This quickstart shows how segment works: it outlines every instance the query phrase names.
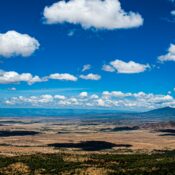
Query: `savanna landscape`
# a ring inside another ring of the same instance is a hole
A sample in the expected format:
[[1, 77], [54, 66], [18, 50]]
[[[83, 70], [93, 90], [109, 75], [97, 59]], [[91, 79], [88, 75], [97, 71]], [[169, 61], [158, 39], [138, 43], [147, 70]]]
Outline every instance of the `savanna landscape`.
[[[118, 175], [139, 174], [175, 174], [175, 169], [173, 165], [175, 162], [175, 122], [165, 119], [161, 120], [155, 116], [157, 113], [165, 111], [170, 118], [173, 117], [171, 112], [174, 108], [165, 108], [146, 113], [134, 114], [103, 114], [99, 119], [99, 114], [86, 119], [86, 116], [62, 117], [49, 117], [26, 118], [22, 119], [17, 117], [13, 118], [1, 118], [0, 123], [0, 174], [68, 174], [103, 175], [114, 174]], [[154, 115], [154, 119], [145, 116], [148, 115]], [[126, 120], [125, 117], [131, 115]], [[118, 119], [119, 115], [124, 117], [122, 117]]]

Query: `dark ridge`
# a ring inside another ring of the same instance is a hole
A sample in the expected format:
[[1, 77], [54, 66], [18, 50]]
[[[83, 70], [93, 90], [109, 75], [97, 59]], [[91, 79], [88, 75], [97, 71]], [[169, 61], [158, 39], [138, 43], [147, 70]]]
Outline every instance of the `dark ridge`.
[[17, 136], [27, 136], [31, 135], [31, 136], [39, 134], [39, 132], [33, 131], [6, 131], [2, 130], [4, 131], [0, 131], [0, 137], [4, 137]]
[[76, 148], [81, 149], [85, 151], [98, 151], [108, 149], [112, 149], [114, 147], [123, 147], [127, 148], [132, 147], [132, 145], [126, 144], [114, 144], [109, 142], [101, 141], [83, 141], [85, 142], [75, 143], [59, 143], [49, 144], [48, 146], [54, 147], [57, 148]]

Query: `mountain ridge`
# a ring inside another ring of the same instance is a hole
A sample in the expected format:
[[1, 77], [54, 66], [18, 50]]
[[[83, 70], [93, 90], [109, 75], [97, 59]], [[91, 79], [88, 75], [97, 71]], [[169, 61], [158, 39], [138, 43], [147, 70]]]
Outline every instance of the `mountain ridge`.
[[153, 115], [158, 115], [163, 116], [161, 115], [171, 116], [175, 116], [175, 108], [168, 106], [166, 107], [160, 108], [145, 112], [142, 114]]

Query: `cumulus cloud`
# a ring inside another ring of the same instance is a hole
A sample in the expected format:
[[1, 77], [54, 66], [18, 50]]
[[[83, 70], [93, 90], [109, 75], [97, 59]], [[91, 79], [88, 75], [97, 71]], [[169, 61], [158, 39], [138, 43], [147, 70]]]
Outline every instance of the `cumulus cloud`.
[[119, 59], [112, 61], [108, 64], [110, 65], [103, 65], [102, 69], [105, 71], [112, 72], [117, 71], [119, 73], [129, 74], [140, 73], [145, 71], [150, 68], [150, 65], [148, 64], [143, 64], [137, 63], [133, 61], [125, 62], [121, 60], [117, 60]]
[[[75, 82], [78, 81], [78, 78], [75, 76], [71, 74], [67, 73], [56, 73], [41, 77], [37, 75], [33, 75], [30, 73], [20, 73], [13, 71], [6, 71], [0, 70], [0, 84], [12, 84], [16, 83], [25, 82], [31, 85], [35, 83], [44, 82], [46, 82], [50, 80], [67, 81], [71, 81]], [[89, 73], [91, 74], [84, 75], [80, 75], [80, 78], [86, 80], [100, 80], [101, 78], [101, 76], [97, 74], [95, 74]]]
[[115, 69], [110, 65], [106, 65], [106, 64], [102, 66], [102, 70], [109, 72], [115, 72]]
[[132, 94], [130, 93], [124, 93], [120, 91], [114, 91], [110, 92], [108, 91], [104, 91], [102, 94], [104, 98], [115, 97], [120, 98], [132, 96]]
[[169, 61], [175, 61], [175, 45], [173, 44], [171, 44], [168, 50], [167, 54], [159, 56], [158, 59], [158, 60], [162, 62]]
[[33, 76], [32, 74], [28, 73], [24, 73], [20, 74], [14, 71], [4, 72], [6, 71], [0, 71], [0, 84], [9, 84], [13, 83], [26, 82], [29, 84], [37, 83], [38, 82], [42, 82], [46, 80], [42, 78], [41, 78], [38, 76]]
[[54, 97], [55, 99], [64, 100], [66, 99], [66, 97], [62, 95], [55, 95]]
[[84, 98], [88, 96], [88, 93], [86, 92], [82, 92], [78, 95], [82, 98]]
[[84, 72], [91, 69], [91, 65], [89, 64], [87, 64], [83, 66], [82, 71], [83, 72]]
[[143, 24], [143, 20], [142, 16], [138, 13], [130, 11], [131, 12], [126, 12], [122, 9], [121, 4], [118, 0], [74, 0], [66, 1], [62, 0], [49, 6], [46, 6], [43, 13], [46, 23], [51, 24], [63, 23], [65, 22], [73, 24], [79, 24], [84, 28], [90, 28], [92, 27], [98, 29], [110, 29], [108, 30], [117, 29], [123, 29], [137, 27], [141, 26]]
[[13, 105], [18, 103], [19, 104], [23, 103], [24, 104], [31, 104], [32, 106], [36, 106], [40, 104], [47, 104], [53, 102], [54, 98], [52, 95], [44, 94], [46, 95], [37, 96], [23, 97], [25, 96], [13, 97], [10, 99], [5, 101], [5, 104], [9, 105]]
[[60, 73], [51, 74], [48, 76], [40, 77], [37, 75], [34, 76], [30, 73], [21, 73], [21, 74], [14, 71], [6, 71], [0, 70], [0, 84], [10, 84], [23, 82], [27, 82], [29, 85], [40, 82], [44, 82], [49, 81], [49, 79], [55, 80], [66, 81], [76, 81], [79, 79], [73, 75], [67, 73], [59, 74]]
[[72, 96], [66, 96], [58, 94], [57, 95], [53, 95], [47, 94], [36, 96], [30, 96], [26, 97], [22, 96], [12, 97], [7, 99], [3, 102], [7, 105], [23, 105], [42, 106], [63, 107], [71, 107], [102, 108], [116, 109], [137, 110], [146, 110], [168, 106], [175, 107], [175, 99], [169, 94], [158, 94], [139, 92], [136, 93], [116, 91], [105, 91], [98, 94], [90, 94], [87, 92], [82, 92], [76, 95]]
[[59, 74], [61, 73], [57, 73], [49, 75], [49, 77], [47, 78], [57, 80], [71, 81], [77, 81], [78, 80], [77, 77], [76, 77], [73, 75], [67, 73]]
[[22, 34], [15, 31], [9, 31], [5, 33], [0, 33], [0, 56], [6, 57], [8, 58], [14, 56], [18, 56], [27, 57], [34, 53], [39, 47], [40, 45], [38, 41], [34, 38], [30, 36], [27, 34]]
[[96, 81], [101, 79], [101, 76], [97, 74], [95, 74], [89, 73], [91, 74], [84, 75], [80, 75], [80, 78], [86, 80], [96, 80]]
[[94, 94], [93, 94], [89, 97], [92, 99], [98, 99], [100, 97], [98, 95]]

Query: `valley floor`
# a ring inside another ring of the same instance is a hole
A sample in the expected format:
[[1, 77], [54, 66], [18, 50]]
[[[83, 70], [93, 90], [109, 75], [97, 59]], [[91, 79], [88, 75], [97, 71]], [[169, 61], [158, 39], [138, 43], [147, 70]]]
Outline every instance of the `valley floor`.
[[67, 175], [72, 174], [79, 175], [127, 175], [158, 174], [167, 175], [175, 174], [175, 145], [175, 122], [170, 121], [164, 122], [153, 121], [141, 122], [134, 120], [130, 121], [114, 120], [91, 120], [69, 119], [65, 120], [57, 118], [36, 118], [38, 119], [30, 118], [0, 118], [0, 174], [24, 174], [54, 174]]

